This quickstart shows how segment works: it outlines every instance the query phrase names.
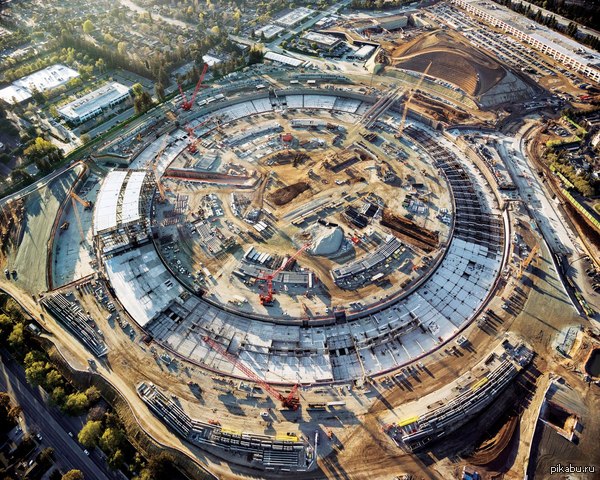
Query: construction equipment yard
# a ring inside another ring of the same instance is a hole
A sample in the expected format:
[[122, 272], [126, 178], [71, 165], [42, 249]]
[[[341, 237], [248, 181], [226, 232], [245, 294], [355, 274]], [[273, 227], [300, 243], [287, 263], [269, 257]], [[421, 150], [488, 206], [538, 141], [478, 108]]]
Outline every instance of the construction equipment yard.
[[[206, 85], [207, 63], [193, 89], [176, 96], [174, 111], [146, 113], [98, 145], [93, 154], [68, 166], [52, 179], [2, 202], [0, 288], [19, 301], [72, 368], [106, 380], [125, 398], [133, 420], [150, 440], [200, 465], [217, 478], [387, 479], [398, 478], [547, 478], [549, 454], [598, 465], [598, 378], [590, 374], [600, 347], [599, 297], [582, 284], [599, 258], [573, 230], [544, 179], [531, 175], [527, 146], [536, 120], [529, 104], [539, 87], [512, 63], [492, 50], [505, 40], [494, 35], [488, 49], [478, 48], [479, 20], [451, 2], [439, 2], [422, 10], [428, 26], [393, 33], [375, 29], [368, 36], [376, 54], [359, 64], [316, 57], [302, 67], [263, 63]], [[355, 38], [366, 19], [359, 17], [325, 33]], [[537, 100], [550, 112], [555, 102], [550, 95]], [[462, 476], [472, 468], [480, 477]]]

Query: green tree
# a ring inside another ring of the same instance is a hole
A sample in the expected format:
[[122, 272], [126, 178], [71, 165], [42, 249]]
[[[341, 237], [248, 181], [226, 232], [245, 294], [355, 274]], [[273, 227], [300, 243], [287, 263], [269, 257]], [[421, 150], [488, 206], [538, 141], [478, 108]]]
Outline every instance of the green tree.
[[11, 348], [19, 352], [22, 348], [24, 343], [24, 323], [18, 323], [14, 325], [14, 326], [8, 338], [8, 342]]
[[46, 101], [47, 99], [44, 93], [34, 86], [32, 89], [32, 96], [33, 98], [38, 104], [43, 105]]
[[46, 375], [44, 385], [48, 390], [52, 390], [57, 387], [61, 386], [63, 382], [63, 378], [61, 374], [55, 369], [51, 369]]
[[6, 340], [13, 327], [13, 324], [11, 320], [8, 316], [4, 314], [0, 314], [0, 339], [3, 343]]
[[100, 445], [103, 451], [110, 455], [115, 453], [119, 448], [123, 440], [123, 433], [119, 429], [113, 428], [107, 428], [102, 435], [100, 439]]
[[153, 103], [151, 95], [147, 91], [143, 91], [140, 95], [135, 97], [134, 102], [134, 109], [137, 114], [143, 113], [147, 111], [148, 109], [152, 107]]
[[104, 59], [103, 58], [99, 58], [95, 63], [95, 67], [98, 71], [100, 73], [104, 73], [104, 72], [106, 69], [106, 63]]
[[48, 368], [47, 362], [41, 361], [37, 361], [31, 363], [25, 370], [27, 382], [34, 386], [43, 385], [45, 381]]
[[123, 465], [125, 460], [123, 452], [119, 449], [115, 451], [113, 455], [109, 457], [108, 463], [111, 468], [116, 470], [121, 468]]
[[51, 394], [51, 401], [56, 405], [60, 407], [63, 407], [65, 400], [66, 396], [66, 392], [62, 386], [61, 386], [54, 388]]
[[83, 23], [82, 28], [84, 33], [89, 34], [95, 29], [95, 28], [92, 22], [88, 19]]
[[84, 145], [90, 142], [91, 138], [89, 134], [85, 133], [80, 136], [80, 140]]
[[25, 355], [24, 359], [24, 363], [27, 368], [37, 362], [43, 362], [47, 361], [45, 356], [41, 351], [37, 350], [31, 350]]
[[82, 428], [78, 435], [78, 440], [81, 444], [87, 448], [93, 448], [97, 446], [102, 433], [102, 423], [99, 421], [88, 421]]
[[262, 46], [261, 44], [254, 44], [256, 45], [252, 46], [249, 52], [248, 59], [248, 65], [250, 65], [262, 62], [264, 55], [263, 51]]
[[131, 88], [132, 91], [135, 97], [139, 97], [144, 91], [144, 89], [141, 83], [135, 83]]
[[98, 388], [94, 386], [90, 386], [87, 390], [86, 388], [85, 394], [88, 400], [88, 403], [91, 404], [95, 403], [101, 398], [101, 394]]
[[85, 480], [85, 478], [82, 472], [74, 469], [69, 471], [64, 475], [62, 476], [62, 480]]
[[23, 153], [27, 156], [29, 160], [34, 161], [46, 157], [50, 157], [54, 160], [59, 158], [58, 157], [62, 158], [62, 154], [59, 149], [55, 145], [41, 137], [37, 137], [32, 145], [26, 148]]
[[84, 412], [88, 405], [88, 400], [86, 395], [82, 392], [76, 392], [71, 394], [66, 397], [64, 407], [67, 412], [74, 415], [78, 415]]

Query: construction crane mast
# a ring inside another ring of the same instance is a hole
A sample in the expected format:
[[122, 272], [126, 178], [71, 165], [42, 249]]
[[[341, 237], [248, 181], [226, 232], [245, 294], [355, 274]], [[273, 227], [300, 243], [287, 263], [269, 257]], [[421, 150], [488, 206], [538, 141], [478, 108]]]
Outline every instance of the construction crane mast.
[[188, 149], [189, 153], [193, 154], [197, 152], [198, 150], [196, 143], [198, 139], [195, 134], [195, 129], [192, 127], [187, 126], [185, 130], [188, 134], [189, 143], [188, 144]]
[[182, 109], [185, 111], [189, 111], [193, 106], [198, 92], [201, 86], [206, 73], [208, 69], [208, 64], [205, 63], [199, 79], [197, 83], [191, 98], [192, 99], [188, 100], [183, 90], [182, 86], [178, 83], [179, 90], [181, 94], [183, 100], [182, 105]]
[[286, 261], [283, 265], [273, 272], [259, 277], [260, 280], [264, 280], [266, 283], [266, 292], [259, 294], [260, 303], [265, 306], [271, 305], [273, 301], [273, 296], [274, 292], [273, 287], [273, 279], [286, 268], [299, 256], [312, 245], [310, 242], [305, 244]]
[[404, 129], [409, 106], [415, 93], [420, 87], [426, 76], [433, 62], [430, 62], [421, 76], [415, 87], [411, 90], [406, 99], [404, 108], [399, 128], [396, 138], [400, 138], [402, 134]]
[[242, 363], [240, 359], [230, 353], [220, 344], [208, 336], [204, 336], [203, 341], [219, 354], [230, 362], [233, 366], [241, 371], [249, 378], [258, 384], [262, 388], [269, 393], [272, 397], [281, 402], [283, 407], [290, 410], [297, 410], [301, 404], [297, 393], [299, 385], [296, 383], [289, 394], [285, 396], [274, 388], [243, 363]]

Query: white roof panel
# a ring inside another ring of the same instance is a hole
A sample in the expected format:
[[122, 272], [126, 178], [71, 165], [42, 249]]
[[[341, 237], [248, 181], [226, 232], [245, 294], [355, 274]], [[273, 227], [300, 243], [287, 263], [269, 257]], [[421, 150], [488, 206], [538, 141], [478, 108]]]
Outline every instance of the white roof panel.
[[127, 183], [124, 194], [122, 208], [122, 223], [126, 223], [139, 220], [140, 218], [140, 213], [139, 208], [141, 191], [147, 172], [132, 172]]
[[94, 214], [94, 232], [97, 233], [104, 230], [117, 227], [117, 206], [119, 195], [128, 172], [126, 171], [112, 171], [106, 176], [98, 194]]

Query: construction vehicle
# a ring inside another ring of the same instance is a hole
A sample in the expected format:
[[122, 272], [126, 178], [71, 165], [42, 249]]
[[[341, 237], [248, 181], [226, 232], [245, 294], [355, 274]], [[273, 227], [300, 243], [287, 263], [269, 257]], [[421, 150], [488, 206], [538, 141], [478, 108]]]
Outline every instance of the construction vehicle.
[[398, 132], [394, 137], [399, 138], [403, 135], [402, 134], [405, 127], [406, 120], [409, 106], [415, 93], [420, 87], [433, 63], [434, 62], [430, 62], [421, 76], [415, 87], [411, 90], [406, 99], [404, 108], [399, 127]]
[[182, 109], [185, 111], [189, 111], [193, 106], [198, 92], [201, 87], [203, 80], [208, 69], [208, 64], [205, 63], [202, 72], [194, 90], [194, 91], [190, 100], [187, 99], [183, 90], [182, 86], [178, 83], [179, 90], [181, 94], [183, 100], [182, 105]]
[[517, 272], [516, 279], [520, 279], [531, 263], [539, 250], [539, 246], [536, 244], [530, 251], [528, 257], [518, 263]]
[[208, 336], [204, 336], [203, 341], [210, 347], [226, 359], [236, 368], [237, 368], [249, 378], [255, 382], [275, 399], [281, 402], [283, 408], [295, 411], [300, 407], [300, 400], [298, 394], [298, 384], [294, 385], [289, 394], [285, 396], [256, 374], [238, 358], [230, 353], [220, 344]]
[[266, 291], [259, 294], [259, 298], [261, 305], [268, 306], [272, 305], [274, 297], [273, 296], [274, 292], [273, 287], [273, 279], [277, 277], [277, 275], [287, 268], [292, 262], [306, 250], [311, 246], [310, 242], [306, 243], [280, 267], [276, 270], [269, 274], [265, 274], [257, 279], [265, 281]]

